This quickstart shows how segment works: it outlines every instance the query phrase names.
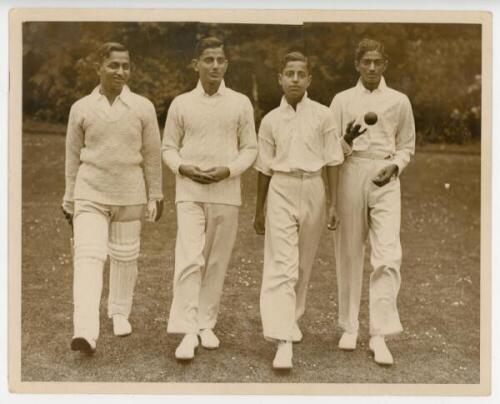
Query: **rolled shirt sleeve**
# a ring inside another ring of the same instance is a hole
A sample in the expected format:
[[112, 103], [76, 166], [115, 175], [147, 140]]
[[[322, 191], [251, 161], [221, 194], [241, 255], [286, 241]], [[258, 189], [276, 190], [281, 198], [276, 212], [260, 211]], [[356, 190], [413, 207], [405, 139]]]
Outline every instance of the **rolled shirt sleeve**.
[[145, 117], [144, 117], [142, 138], [143, 140], [142, 149], [142, 153], [144, 160], [144, 171], [147, 193], [149, 201], [163, 199], [162, 186], [161, 144], [160, 139], [160, 133], [156, 113], [154, 106], [151, 102], [148, 102], [146, 106]]
[[258, 140], [258, 149], [257, 158], [253, 168], [267, 176], [272, 176], [273, 170], [272, 172], [271, 165], [273, 160], [275, 156], [275, 143], [272, 134], [272, 128], [270, 123], [266, 116], [262, 121], [259, 129]]
[[342, 149], [340, 136], [341, 130], [337, 125], [332, 114], [329, 110], [325, 117], [322, 132], [323, 130], [325, 165], [329, 166], [333, 166], [341, 164], [344, 160], [344, 154]]
[[65, 170], [65, 191], [63, 199], [63, 202], [74, 202], [74, 191], [76, 178], [80, 164], [81, 164], [80, 158], [81, 150], [84, 144], [84, 131], [82, 125], [78, 105], [76, 102], [71, 108], [69, 116], [66, 134], [66, 147]]
[[245, 97], [243, 108], [238, 125], [238, 143], [239, 149], [237, 158], [227, 164], [230, 172], [230, 177], [235, 177], [240, 175], [254, 163], [257, 155], [257, 144], [253, 108], [249, 99]]
[[392, 161], [398, 166], [398, 174], [400, 174], [410, 161], [411, 156], [413, 156], [415, 151], [415, 124], [411, 104], [407, 96], [405, 96], [400, 106], [399, 119], [395, 141], [395, 147], [396, 151]]
[[339, 100], [338, 96], [335, 96], [331, 102], [330, 109], [332, 114], [332, 118], [335, 124], [336, 128], [338, 128], [338, 137], [340, 146], [343, 153], [346, 157], [352, 154], [352, 148], [344, 139], [344, 123], [342, 117], [342, 106]]

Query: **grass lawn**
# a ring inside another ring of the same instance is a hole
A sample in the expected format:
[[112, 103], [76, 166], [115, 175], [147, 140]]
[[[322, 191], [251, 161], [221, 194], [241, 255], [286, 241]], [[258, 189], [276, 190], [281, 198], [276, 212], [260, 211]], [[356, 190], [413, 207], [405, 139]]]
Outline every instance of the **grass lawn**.
[[[23, 136], [22, 307], [22, 381], [171, 382], [273, 382], [360, 383], [479, 383], [480, 219], [480, 155], [465, 153], [418, 153], [402, 176], [402, 235], [403, 252], [402, 285], [399, 297], [400, 316], [406, 331], [388, 341], [395, 358], [394, 366], [387, 368], [376, 366], [368, 349], [367, 319], [368, 311], [366, 286], [363, 295], [359, 348], [353, 352], [342, 352], [335, 347], [341, 332], [336, 326], [336, 284], [332, 236], [325, 229], [311, 281], [306, 312], [301, 322], [305, 340], [294, 347], [294, 369], [284, 374], [274, 372], [271, 367], [275, 346], [262, 338], [259, 308], [259, 294], [262, 268], [263, 238], [253, 232], [252, 224], [256, 186], [256, 174], [252, 170], [243, 176], [244, 203], [240, 212], [238, 239], [226, 280], [220, 315], [216, 331], [222, 342], [218, 351], [199, 350], [195, 360], [187, 365], [175, 362], [174, 351], [181, 337], [165, 333], [172, 290], [176, 222], [172, 175], [165, 169], [164, 188], [166, 199], [164, 215], [158, 224], [144, 224], [138, 281], [131, 320], [135, 332], [127, 338], [113, 337], [111, 321], [106, 317], [108, 273], [106, 269], [101, 312], [101, 334], [94, 357], [85, 357], [68, 349], [72, 334], [72, 267], [68, 228], [59, 207], [64, 189], [64, 136], [32, 133]], [[367, 258], [364, 285], [368, 285], [369, 267]]]

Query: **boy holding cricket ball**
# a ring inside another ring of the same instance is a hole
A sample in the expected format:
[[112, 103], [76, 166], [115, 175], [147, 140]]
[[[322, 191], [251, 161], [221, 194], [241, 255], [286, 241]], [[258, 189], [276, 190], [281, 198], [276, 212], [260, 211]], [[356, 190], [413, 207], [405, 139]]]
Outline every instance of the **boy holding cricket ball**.
[[370, 337], [369, 347], [374, 353], [375, 362], [382, 365], [391, 365], [394, 359], [385, 342], [385, 336], [402, 332], [396, 301], [401, 282], [400, 271], [402, 256], [400, 238], [401, 201], [399, 176], [414, 153], [415, 141], [415, 128], [411, 105], [406, 95], [387, 87], [383, 75], [389, 63], [382, 43], [369, 39], [363, 39], [358, 45], [355, 57], [355, 67], [360, 76], [357, 85], [336, 95], [330, 105], [336, 124], [345, 134], [342, 143], [346, 159], [339, 172], [339, 183], [337, 195], [337, 206], [340, 222], [335, 235], [336, 267], [338, 284], [339, 314], [339, 325], [344, 331], [338, 345], [342, 350], [355, 350], [358, 334], [358, 320], [363, 274], [365, 240], [369, 235], [371, 247], [371, 260], [372, 270], [369, 289]]

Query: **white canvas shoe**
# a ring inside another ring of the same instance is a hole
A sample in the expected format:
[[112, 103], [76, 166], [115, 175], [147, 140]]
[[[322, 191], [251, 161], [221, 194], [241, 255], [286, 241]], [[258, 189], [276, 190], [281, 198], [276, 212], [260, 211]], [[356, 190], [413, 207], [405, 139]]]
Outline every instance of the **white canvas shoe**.
[[300, 329], [297, 324], [296, 322], [292, 331], [292, 342], [297, 343], [298, 343], [302, 342], [303, 336], [303, 335]]
[[130, 323], [126, 317], [122, 315], [118, 314], [117, 314], [112, 317], [113, 323], [113, 330], [115, 335], [117, 336], [121, 336], [122, 337], [130, 335], [132, 332], [132, 328]]
[[204, 348], [209, 349], [216, 349], [218, 348], [220, 344], [220, 340], [218, 338], [214, 333], [212, 329], [203, 329], [199, 334], [201, 340], [201, 344]]
[[176, 359], [181, 360], [192, 360], [194, 357], [196, 348], [197, 348], [199, 343], [198, 340], [198, 336], [195, 334], [185, 334], [181, 342], [175, 351], [175, 355]]
[[369, 346], [370, 350], [374, 353], [374, 360], [377, 364], [384, 365], [393, 365], [393, 358], [391, 353], [386, 344], [383, 336], [372, 336], [369, 342]]
[[273, 369], [290, 369], [294, 366], [292, 364], [293, 350], [293, 346], [291, 341], [279, 341], [277, 351], [273, 363]]
[[352, 333], [344, 332], [339, 341], [338, 346], [340, 349], [345, 350], [354, 350], [356, 349], [357, 339], [357, 333]]

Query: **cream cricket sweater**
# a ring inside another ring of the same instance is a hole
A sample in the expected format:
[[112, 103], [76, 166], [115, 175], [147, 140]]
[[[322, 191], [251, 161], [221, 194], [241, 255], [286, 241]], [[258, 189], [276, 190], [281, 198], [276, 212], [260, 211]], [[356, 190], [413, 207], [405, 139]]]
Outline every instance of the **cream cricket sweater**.
[[[222, 82], [217, 92], [211, 96], [207, 95], [199, 82], [196, 88], [175, 98], [170, 106], [165, 125], [162, 149], [163, 153], [163, 160], [176, 175], [176, 202], [183, 202], [187, 201], [225, 204], [241, 206], [240, 175], [251, 166], [257, 156], [257, 143], [252, 104], [246, 96], [230, 89]], [[219, 182], [210, 184], [200, 184], [180, 174], [179, 169], [180, 164], [192, 164], [204, 169], [219, 166], [228, 166], [231, 176]]]
[[86, 200], [112, 205], [127, 205], [142, 204], [150, 200], [162, 199], [161, 147], [159, 129], [153, 104], [147, 99], [132, 92], [125, 86], [122, 92], [115, 102], [121, 103], [118, 114], [110, 115], [99, 105], [101, 95], [98, 87], [87, 96], [77, 101], [71, 108], [66, 137], [66, 159], [65, 172], [66, 180], [65, 201]]

